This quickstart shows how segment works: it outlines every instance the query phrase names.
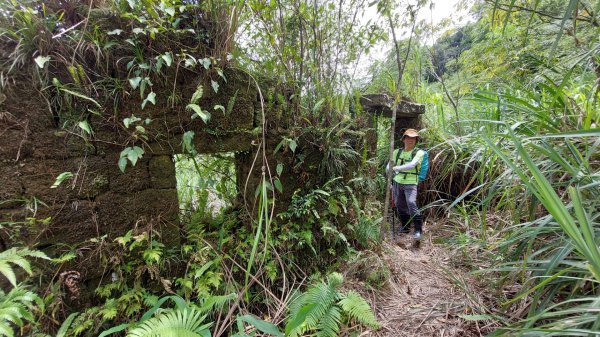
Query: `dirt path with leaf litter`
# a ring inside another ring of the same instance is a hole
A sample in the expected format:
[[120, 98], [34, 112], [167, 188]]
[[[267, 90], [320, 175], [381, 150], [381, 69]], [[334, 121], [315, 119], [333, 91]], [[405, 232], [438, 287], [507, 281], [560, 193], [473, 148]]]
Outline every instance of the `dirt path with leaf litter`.
[[[369, 301], [382, 327], [379, 331], [365, 331], [359, 336], [392, 336], [396, 337], [411, 336], [481, 336], [494, 330], [486, 321], [473, 321], [471, 315], [478, 313], [484, 300], [480, 294], [484, 290], [477, 286], [474, 277], [456, 267], [461, 257], [431, 242], [431, 233], [427, 233], [417, 248], [413, 244], [413, 240], [404, 235], [402, 239], [394, 243], [388, 240], [382, 245], [382, 251], [378, 254], [371, 252], [362, 253], [356, 261], [350, 263], [346, 276], [346, 280], [352, 289], [356, 290]], [[381, 286], [377, 288], [371, 286], [379, 277]]]

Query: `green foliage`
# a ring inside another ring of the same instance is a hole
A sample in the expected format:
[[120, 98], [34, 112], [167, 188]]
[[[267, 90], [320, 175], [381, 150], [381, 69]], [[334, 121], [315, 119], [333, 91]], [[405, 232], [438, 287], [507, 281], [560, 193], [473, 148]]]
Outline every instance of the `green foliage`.
[[[21, 285], [17, 284], [7, 293], [6, 293], [0, 289], [0, 336], [6, 336], [10, 337], [15, 336], [12, 326], [23, 327], [25, 320], [34, 323], [36, 318], [33, 315], [33, 308], [36, 304], [38, 306], [42, 304], [38, 295], [26, 289]], [[1, 257], [0, 261], [3, 261]]]
[[35, 257], [45, 259], [49, 258], [43, 253], [39, 251], [33, 251], [26, 248], [19, 249], [14, 247], [1, 252], [0, 253], [0, 273], [6, 277], [13, 287], [17, 287], [17, 280], [13, 265], [19, 266], [30, 275], [32, 274], [32, 270], [30, 264], [26, 258], [29, 257]]
[[[199, 117], [203, 120], [204, 123], [208, 123], [211, 116], [210, 112], [204, 110], [197, 104], [200, 99], [203, 95], [203, 86], [199, 84], [191, 99], [189, 104], [186, 106], [186, 110], [191, 110], [195, 113], [192, 115], [192, 119]], [[215, 83], [217, 82], [212, 82]]]
[[[307, 116], [306, 120], [297, 119], [299, 123], [311, 123], [315, 125], [334, 123], [346, 112], [349, 96], [340, 92], [352, 86], [355, 79], [355, 73], [344, 70], [345, 67], [356, 68], [375, 43], [383, 38], [383, 30], [374, 22], [364, 22], [356, 19], [364, 14], [367, 9], [362, 3], [355, 1], [341, 3], [333, 1], [325, 1], [315, 4], [305, 1], [283, 1], [279, 2], [249, 1], [247, 6], [251, 15], [243, 24], [244, 29], [249, 32], [249, 43], [241, 43], [240, 62], [249, 70], [283, 84], [275, 94], [290, 98], [290, 107], [295, 114]], [[258, 64], [255, 59], [261, 60]]]
[[137, 146], [132, 147], [128, 147], [123, 150], [120, 154], [120, 158], [118, 164], [121, 171], [124, 172], [126, 168], [128, 160], [132, 166], [135, 166], [138, 160], [141, 159], [145, 151], [141, 148]]
[[337, 336], [344, 317], [349, 320], [354, 320], [359, 323], [377, 329], [380, 325], [377, 321], [368, 304], [360, 295], [352, 291], [345, 294], [340, 293], [338, 289], [341, 285], [343, 281], [343, 276], [337, 273], [333, 273], [327, 276], [327, 282], [321, 282], [307, 290], [306, 292], [293, 301], [290, 307], [290, 316], [287, 322], [285, 330], [286, 335], [291, 337], [300, 336], [311, 331], [315, 333], [319, 336]]
[[[207, 313], [220, 308], [226, 303], [234, 298], [234, 294], [224, 296], [206, 296], [196, 305], [188, 303], [178, 296], [167, 296], [156, 300], [156, 302], [149, 310], [144, 313], [139, 322], [122, 324], [111, 328], [101, 333], [98, 337], [103, 337], [128, 329], [128, 336], [136, 337], [147, 336], [165, 337], [174, 336], [211, 336], [209, 328], [213, 323], [204, 323]], [[161, 309], [161, 306], [169, 300], [173, 301], [177, 306], [172, 309]]]
[[221, 154], [212, 156], [206, 155], [197, 155], [192, 143], [193, 135], [189, 133], [183, 136], [183, 146], [185, 151], [189, 152], [190, 156], [180, 155], [176, 156], [175, 162], [177, 183], [180, 208], [185, 216], [193, 221], [203, 221], [215, 217], [223, 212], [227, 206], [232, 205], [236, 196], [236, 180], [233, 154]]
[[[401, 85], [405, 95], [427, 105], [426, 126], [422, 133], [431, 151], [432, 180], [419, 188], [427, 205], [423, 209], [432, 216], [443, 214], [448, 220], [435, 219], [436, 226], [453, 234], [451, 238], [439, 238], [459, 252], [456, 258], [458, 264], [471, 266], [484, 281], [498, 299], [465, 320], [495, 319], [502, 327], [493, 336], [549, 335], [554, 336], [595, 334], [600, 327], [592, 308], [597, 302], [597, 238], [600, 233], [598, 218], [598, 124], [598, 58], [597, 13], [591, 4], [575, 1], [541, 1], [490, 1], [475, 5], [476, 21], [456, 30], [450, 30], [431, 47], [418, 44], [406, 63], [408, 74]], [[395, 68], [392, 55], [383, 62], [373, 67], [371, 73], [376, 75], [367, 90], [385, 90]]]
[[34, 312], [34, 308], [43, 309], [43, 303], [38, 295], [28, 290], [22, 283], [18, 283], [14, 268], [15, 265], [24, 270], [28, 275], [32, 275], [33, 271], [27, 258], [35, 257], [36, 258], [49, 259], [44, 253], [26, 248], [17, 248], [13, 247], [0, 253], [0, 272], [12, 285], [11, 289], [7, 292], [4, 290], [0, 290], [0, 336], [6, 336], [11, 337], [15, 335], [13, 329], [14, 326], [22, 328], [27, 320], [30, 324], [35, 322]]
[[277, 337], [284, 337], [284, 334], [280, 332], [278, 328], [274, 324], [259, 319], [252, 315], [245, 315], [237, 317], [238, 324], [239, 332], [231, 337], [247, 337], [252, 336], [245, 333], [243, 327], [243, 322], [247, 323], [253, 326], [258, 330], [269, 335]]
[[187, 310], [177, 310], [161, 314], [156, 317], [150, 318], [128, 332], [127, 336], [136, 337], [167, 337], [171, 336], [194, 337], [199, 336], [204, 337], [211, 336], [208, 327], [213, 324], [203, 324], [205, 317], [199, 312], [193, 309]]
[[[315, 226], [322, 234], [325, 240], [321, 245], [330, 247], [331, 244], [343, 243], [348, 244], [348, 240], [345, 234], [340, 231], [344, 223], [338, 222], [338, 215], [347, 214], [348, 210], [346, 206], [348, 199], [346, 192], [342, 187], [336, 186], [335, 179], [327, 183], [323, 186], [312, 190], [304, 194], [299, 191], [294, 192], [289, 208], [286, 212], [279, 214], [280, 218], [296, 221], [303, 219], [305, 227], [309, 229]], [[307, 242], [315, 254], [321, 250], [312, 246], [315, 243]]]

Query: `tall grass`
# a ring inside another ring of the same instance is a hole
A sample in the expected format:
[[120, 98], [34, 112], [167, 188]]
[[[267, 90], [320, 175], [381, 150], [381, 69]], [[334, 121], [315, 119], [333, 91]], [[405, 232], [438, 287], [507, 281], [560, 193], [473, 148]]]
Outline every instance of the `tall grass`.
[[491, 336], [585, 336], [600, 333], [600, 304], [598, 286], [600, 279], [600, 188], [600, 129], [594, 128], [600, 116], [595, 89], [569, 71], [559, 81], [544, 77], [530, 87], [508, 87], [493, 91], [482, 91], [472, 96], [470, 103], [472, 116], [465, 123], [466, 136], [452, 137], [437, 129], [427, 129], [433, 148], [431, 180], [427, 189], [428, 197], [455, 217], [459, 217], [460, 226], [454, 226], [453, 231], [466, 232], [480, 248], [485, 248], [477, 262], [488, 267], [476, 273], [486, 275], [498, 291], [494, 295], [498, 300], [485, 310], [499, 318], [504, 326]]

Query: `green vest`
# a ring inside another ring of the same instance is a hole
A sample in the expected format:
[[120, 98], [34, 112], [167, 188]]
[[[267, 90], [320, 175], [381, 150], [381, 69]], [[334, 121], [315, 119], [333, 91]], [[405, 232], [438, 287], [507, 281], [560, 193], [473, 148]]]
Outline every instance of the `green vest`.
[[421, 165], [422, 160], [424, 155], [424, 151], [416, 148], [412, 151], [402, 151], [398, 154], [399, 149], [396, 149], [393, 153], [393, 158], [396, 160], [395, 165], [402, 165], [411, 162], [413, 158], [413, 154], [417, 158], [418, 162], [416, 167], [412, 169], [405, 171], [401, 171], [395, 175], [393, 179], [396, 183], [404, 185], [418, 185], [418, 177]]

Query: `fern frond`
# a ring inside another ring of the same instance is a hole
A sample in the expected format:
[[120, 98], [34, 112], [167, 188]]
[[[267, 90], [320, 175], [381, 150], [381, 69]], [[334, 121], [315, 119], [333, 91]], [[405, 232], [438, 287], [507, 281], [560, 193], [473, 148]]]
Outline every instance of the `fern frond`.
[[343, 277], [338, 273], [333, 273], [328, 276], [327, 283], [322, 282], [311, 288], [304, 294], [297, 299], [303, 305], [299, 306], [294, 306], [301, 308], [295, 312], [291, 312], [290, 320], [286, 326], [286, 336], [295, 337], [307, 331], [316, 329], [322, 318], [327, 314], [338, 298], [338, 294], [337, 287], [343, 282]]
[[14, 337], [14, 332], [10, 326], [4, 322], [0, 321], [0, 336]]
[[235, 299], [237, 295], [233, 293], [228, 295], [214, 296], [209, 296], [204, 302], [201, 307], [197, 309], [202, 313], [206, 313], [210, 312], [216, 308], [221, 308], [230, 301]]
[[322, 283], [308, 291], [307, 295], [309, 304], [313, 304], [312, 309], [306, 317], [306, 322], [309, 329], [315, 329], [320, 319], [324, 316], [331, 306], [335, 303], [338, 293], [335, 285], [331, 283], [324, 284]]
[[292, 316], [293, 317], [295, 313], [297, 313], [302, 307], [305, 303], [302, 300], [302, 296], [303, 296], [302, 292], [295, 288], [290, 296], [290, 302], [288, 308], [291, 317]]
[[331, 306], [326, 314], [322, 318], [317, 326], [317, 332], [316, 337], [337, 337], [340, 328], [342, 312], [338, 306]]
[[339, 302], [340, 307], [341, 306], [345, 313], [347, 313], [350, 318], [355, 320], [360, 323], [375, 329], [379, 328], [380, 324], [375, 317], [369, 305], [366, 300], [357, 293], [353, 291], [349, 291]]
[[328, 275], [328, 277], [329, 284], [330, 284], [335, 288], [339, 287], [343, 282], [343, 277], [340, 273], [334, 272]]
[[142, 323], [137, 327], [129, 331], [127, 337], [208, 337], [211, 335], [208, 329], [212, 323], [206, 324], [202, 324], [206, 317], [200, 312], [195, 309], [188, 309], [186, 310], [178, 310], [167, 312], [147, 320]]
[[31, 275], [32, 273], [31, 267], [29, 262], [27, 261], [26, 257], [38, 257], [48, 259], [48, 258], [44, 253], [37, 251], [32, 251], [25, 248], [18, 249], [14, 247], [0, 253], [0, 273], [5, 276], [15, 288], [17, 284], [16, 276], [12, 265], [16, 265], [22, 268], [27, 274]]
[[33, 321], [34, 319], [33, 315], [30, 310], [31, 304], [39, 300], [39, 298], [36, 294], [21, 287], [17, 284], [11, 291], [6, 294], [0, 291], [0, 336], [13, 336], [14, 334], [12, 327], [14, 326], [21, 327], [24, 325], [24, 321]]

